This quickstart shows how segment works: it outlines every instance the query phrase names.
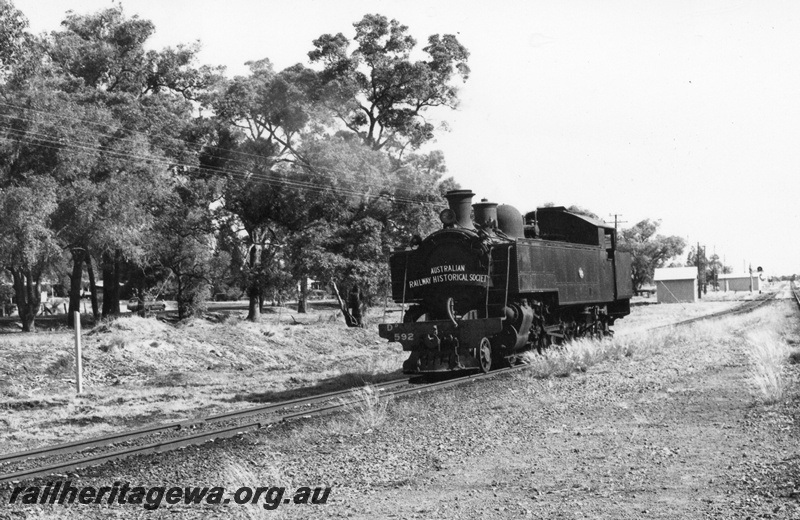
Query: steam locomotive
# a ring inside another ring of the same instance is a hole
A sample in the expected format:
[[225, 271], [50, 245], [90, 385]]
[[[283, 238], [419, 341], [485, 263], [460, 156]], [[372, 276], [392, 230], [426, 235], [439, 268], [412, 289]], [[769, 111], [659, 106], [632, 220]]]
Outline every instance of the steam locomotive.
[[493, 203], [486, 200], [472, 204], [474, 194], [468, 189], [447, 192], [448, 208], [439, 213], [443, 228], [422, 239], [416, 236], [409, 248], [395, 251], [389, 258], [393, 300], [407, 308], [401, 323], [379, 324], [380, 337], [399, 343], [411, 354], [402, 366], [405, 373], [440, 372], [477, 369], [485, 372], [517, 362], [522, 353], [579, 337], [601, 337], [610, 334], [614, 320], [630, 314], [630, 299], [633, 295], [630, 254], [617, 251], [615, 228], [603, 222], [557, 207], [540, 208], [524, 216], [512, 206]]

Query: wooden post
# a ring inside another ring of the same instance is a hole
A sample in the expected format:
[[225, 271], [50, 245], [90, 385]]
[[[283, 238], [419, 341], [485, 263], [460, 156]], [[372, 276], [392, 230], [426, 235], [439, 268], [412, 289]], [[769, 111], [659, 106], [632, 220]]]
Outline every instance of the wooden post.
[[75, 363], [77, 395], [81, 395], [83, 390], [82, 371], [82, 360], [81, 337], [81, 323], [80, 321], [81, 313], [75, 310], [74, 314], [75, 346], [75, 355], [76, 361]]

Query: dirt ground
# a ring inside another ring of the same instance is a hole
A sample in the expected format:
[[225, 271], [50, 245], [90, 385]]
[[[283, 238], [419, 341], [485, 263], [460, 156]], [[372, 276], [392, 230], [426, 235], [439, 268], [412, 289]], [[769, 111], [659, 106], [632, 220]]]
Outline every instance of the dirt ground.
[[[74, 365], [74, 337], [72, 331], [63, 328], [29, 334], [10, 332], [0, 333], [0, 450], [5, 453], [128, 429], [184, 419], [314, 393], [330, 391], [398, 376], [403, 357], [400, 347], [389, 345], [377, 335], [377, 326], [364, 329], [347, 328], [331, 306], [316, 304], [308, 314], [300, 315], [289, 308], [267, 308], [260, 323], [245, 322], [237, 311], [220, 324], [197, 318], [174, 326], [154, 319], [130, 316], [83, 331], [84, 394], [76, 397]], [[374, 320], [383, 319], [382, 310], [369, 317]]]
[[[492, 424], [479, 430], [489, 450], [442, 462], [442, 467], [420, 476], [406, 486], [377, 493], [374, 503], [400, 505], [380, 508], [358, 517], [419, 518], [800, 518], [800, 463], [798, 449], [798, 369], [793, 367], [785, 374], [794, 386], [781, 402], [765, 405], [753, 391], [742, 333], [771, 321], [763, 311], [751, 316], [691, 326], [691, 333], [676, 332], [625, 359], [597, 366], [574, 377], [529, 381], [522, 377], [497, 382], [497, 397], [475, 410], [478, 423]], [[781, 313], [776, 327], [786, 332], [789, 343], [797, 344], [797, 315], [793, 302], [775, 305], [765, 312]], [[488, 412], [504, 415], [507, 420], [490, 420]], [[413, 506], [403, 501], [413, 495]]]

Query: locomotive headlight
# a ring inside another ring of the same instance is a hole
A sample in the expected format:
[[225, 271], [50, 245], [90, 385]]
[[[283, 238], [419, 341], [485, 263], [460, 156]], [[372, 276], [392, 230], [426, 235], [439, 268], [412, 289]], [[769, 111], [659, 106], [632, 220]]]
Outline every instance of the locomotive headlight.
[[445, 209], [440, 212], [439, 217], [440, 215], [440, 221], [446, 226], [450, 226], [454, 225], [457, 219], [455, 212], [451, 209]]

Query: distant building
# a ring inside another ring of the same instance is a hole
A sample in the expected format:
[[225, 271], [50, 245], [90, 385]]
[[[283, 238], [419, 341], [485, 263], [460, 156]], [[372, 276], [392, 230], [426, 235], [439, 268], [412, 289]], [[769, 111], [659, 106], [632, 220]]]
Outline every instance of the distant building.
[[665, 268], [655, 269], [654, 278], [657, 291], [657, 301], [660, 303], [683, 303], [687, 302], [692, 303], [696, 301], [698, 284], [697, 278], [698, 274], [697, 267], [679, 267], [677, 268]]
[[760, 280], [757, 273], [753, 273], [753, 275], [746, 273], [741, 273], [737, 274], [724, 274], [718, 275], [719, 291], [751, 291], [751, 279], [752, 281], [752, 291], [761, 291]]

